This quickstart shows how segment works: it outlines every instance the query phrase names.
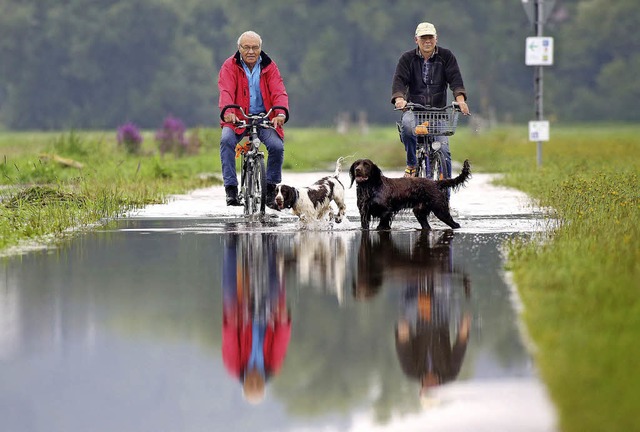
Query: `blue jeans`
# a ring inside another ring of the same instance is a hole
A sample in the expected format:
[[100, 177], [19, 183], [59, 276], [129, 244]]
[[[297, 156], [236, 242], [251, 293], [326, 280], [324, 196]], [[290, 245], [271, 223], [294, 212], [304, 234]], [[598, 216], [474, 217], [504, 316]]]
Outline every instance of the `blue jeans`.
[[[406, 160], [407, 166], [416, 167], [417, 163], [416, 152], [417, 142], [417, 138], [415, 134], [415, 129], [416, 123], [414, 113], [411, 111], [405, 111], [402, 116], [401, 123], [401, 139], [405, 147], [406, 153]], [[449, 176], [451, 176], [451, 156], [448, 138], [447, 136], [430, 136], [427, 138], [431, 141], [438, 141], [442, 144], [441, 149], [445, 156]]]
[[[266, 172], [266, 182], [272, 184], [276, 184], [281, 182], [281, 176], [284, 157], [284, 142], [274, 129], [258, 129], [258, 136], [267, 149], [268, 154]], [[224, 186], [237, 186], [238, 182], [235, 157], [235, 146], [246, 136], [243, 134], [236, 134], [232, 128], [223, 126], [220, 145], [220, 154]]]

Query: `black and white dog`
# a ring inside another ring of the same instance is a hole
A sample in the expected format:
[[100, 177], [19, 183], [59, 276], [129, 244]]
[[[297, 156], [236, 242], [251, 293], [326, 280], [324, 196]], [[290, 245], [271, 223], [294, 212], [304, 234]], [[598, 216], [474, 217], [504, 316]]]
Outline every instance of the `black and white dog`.
[[[317, 220], [321, 220], [328, 214], [330, 220], [335, 220], [336, 223], [341, 223], [344, 217], [346, 209], [344, 199], [345, 193], [343, 184], [339, 180], [343, 158], [341, 157], [336, 162], [336, 169], [333, 175], [322, 178], [309, 187], [297, 188], [283, 184], [276, 185], [276, 191], [275, 202], [279, 210], [288, 208], [292, 209], [293, 213], [300, 218], [303, 223], [307, 223]], [[331, 204], [332, 200], [337, 205], [338, 209], [337, 216], [333, 211]]]

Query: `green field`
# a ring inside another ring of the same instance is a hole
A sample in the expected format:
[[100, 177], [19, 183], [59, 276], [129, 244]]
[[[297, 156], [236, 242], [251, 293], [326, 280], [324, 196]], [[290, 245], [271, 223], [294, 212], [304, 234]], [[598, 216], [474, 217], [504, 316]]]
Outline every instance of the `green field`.
[[[455, 160], [471, 159], [473, 171], [504, 172], [504, 184], [523, 190], [544, 206], [552, 207], [560, 225], [547, 237], [509, 244], [509, 265], [525, 306], [523, 318], [537, 348], [535, 358], [560, 414], [560, 424], [562, 431], [623, 431], [640, 430], [636, 407], [640, 394], [640, 372], [636, 366], [640, 353], [640, 202], [639, 186], [640, 154], [640, 127], [625, 125], [600, 125], [552, 126], [550, 141], [543, 144], [542, 166], [536, 166], [536, 144], [528, 141], [526, 127], [501, 127], [475, 134], [463, 127], [452, 139], [451, 149]], [[0, 133], [0, 187], [0, 251], [9, 251], [27, 241], [52, 241], [74, 229], [117, 217], [126, 210], [165, 200], [167, 195], [217, 183], [220, 166], [218, 152], [219, 129], [200, 130], [203, 146], [198, 156], [157, 155], [151, 133], [146, 133], [141, 155], [130, 155], [116, 145], [115, 132]], [[352, 133], [340, 135], [329, 129], [287, 129], [285, 170], [331, 170], [338, 156], [370, 157], [386, 169], [403, 167], [404, 153], [394, 128], [372, 128], [368, 134]], [[53, 154], [83, 164], [82, 168], [69, 167], [53, 160]]]

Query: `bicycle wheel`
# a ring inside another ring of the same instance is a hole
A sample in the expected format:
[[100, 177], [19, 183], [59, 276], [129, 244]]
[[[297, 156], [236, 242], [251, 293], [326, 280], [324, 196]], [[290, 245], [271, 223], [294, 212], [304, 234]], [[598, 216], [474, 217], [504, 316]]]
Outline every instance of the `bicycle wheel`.
[[247, 165], [246, 180], [246, 192], [244, 206], [245, 215], [252, 215], [259, 211], [261, 214], [265, 214], [266, 198], [266, 181], [264, 157], [262, 154], [256, 154]]
[[266, 176], [264, 156], [263, 154], [257, 154], [254, 160], [254, 173], [253, 180], [254, 184], [253, 189], [253, 197], [254, 205], [253, 212], [259, 211], [261, 214], [265, 214], [266, 198]]
[[416, 171], [416, 176], [422, 178], [427, 178], [428, 176], [428, 167], [426, 154], [422, 153], [418, 155]]
[[430, 159], [430, 167], [429, 178], [435, 180], [439, 180], [451, 177], [450, 176], [450, 173], [448, 173], [445, 155], [440, 151], [435, 151], [432, 155]]
[[427, 178], [428, 176], [428, 159], [425, 144], [419, 142], [418, 144], [417, 154], [416, 177]]
[[254, 174], [253, 159], [245, 159], [243, 166], [242, 185], [242, 189], [244, 201], [244, 215], [247, 216], [253, 214], [253, 203], [252, 199], [253, 193], [253, 172]]

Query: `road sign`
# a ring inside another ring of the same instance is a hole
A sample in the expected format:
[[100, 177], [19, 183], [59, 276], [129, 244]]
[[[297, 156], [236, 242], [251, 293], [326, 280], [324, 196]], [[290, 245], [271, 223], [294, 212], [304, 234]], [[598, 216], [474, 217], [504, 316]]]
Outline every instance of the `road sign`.
[[553, 65], [553, 37], [526, 37], [525, 58], [525, 64], [533, 66], [544, 66]]
[[549, 141], [550, 133], [549, 121], [529, 121], [529, 141], [539, 142], [542, 141]]
[[538, 1], [539, 7], [542, 6], [543, 8], [542, 24], [544, 24], [550, 16], [556, 1], [557, 0], [544, 0], [544, 2], [540, 2], [540, 0], [522, 0], [522, 3], [525, 10], [526, 14], [529, 19], [530, 23], [536, 25], [535, 6], [535, 2]]

